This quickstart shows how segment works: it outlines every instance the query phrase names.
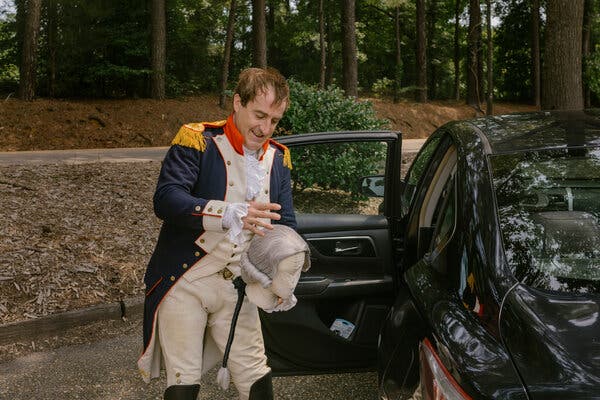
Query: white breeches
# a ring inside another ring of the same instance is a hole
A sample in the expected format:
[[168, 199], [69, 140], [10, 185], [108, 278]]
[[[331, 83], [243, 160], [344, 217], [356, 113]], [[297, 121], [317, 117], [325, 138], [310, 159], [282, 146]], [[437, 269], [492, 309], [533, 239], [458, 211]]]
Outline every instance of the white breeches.
[[[217, 354], [219, 365], [227, 342], [233, 313], [237, 299], [237, 292], [231, 280], [225, 280], [219, 272], [190, 282], [182, 277], [163, 300], [158, 309], [158, 337], [162, 351], [167, 377], [167, 386], [182, 384], [200, 384], [202, 372], [214, 365], [203, 366], [203, 359], [212, 358], [214, 362]], [[271, 370], [266, 364], [263, 340], [257, 308], [245, 298], [237, 321], [235, 333], [228, 360], [227, 366], [241, 399], [247, 399], [252, 384]], [[210, 341], [215, 344], [219, 352], [209, 357], [203, 353], [211, 351]]]

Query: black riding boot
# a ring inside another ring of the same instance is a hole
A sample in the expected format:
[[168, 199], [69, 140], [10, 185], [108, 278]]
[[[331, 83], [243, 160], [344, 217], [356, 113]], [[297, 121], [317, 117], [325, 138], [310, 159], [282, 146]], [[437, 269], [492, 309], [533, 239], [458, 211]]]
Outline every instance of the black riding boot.
[[194, 385], [174, 385], [170, 386], [165, 390], [164, 395], [164, 400], [196, 400], [198, 395], [200, 386], [198, 383]]
[[250, 389], [249, 400], [273, 400], [273, 395], [272, 378], [271, 371], [253, 383]]

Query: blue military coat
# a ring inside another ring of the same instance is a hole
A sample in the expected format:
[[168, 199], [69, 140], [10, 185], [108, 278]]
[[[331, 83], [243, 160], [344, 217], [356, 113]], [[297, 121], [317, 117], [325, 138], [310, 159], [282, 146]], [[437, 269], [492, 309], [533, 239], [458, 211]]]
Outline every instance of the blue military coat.
[[[145, 351], [152, 336], [156, 311], [162, 299], [185, 272], [208, 253], [196, 244], [198, 239], [204, 233], [203, 219], [206, 214], [206, 205], [211, 200], [224, 200], [227, 187], [227, 181], [225, 161], [214, 141], [228, 139], [239, 154], [243, 154], [242, 146], [243, 139], [236, 128], [232, 128], [233, 120], [231, 115], [228, 120], [215, 123], [189, 124], [182, 128], [174, 140], [164, 159], [154, 196], [154, 209], [156, 214], [163, 222], [155, 249], [150, 259], [144, 279], [146, 287], [143, 338]], [[264, 150], [269, 146], [275, 148], [275, 155], [269, 175], [270, 179], [269, 193], [270, 201], [281, 205], [281, 220], [272, 222], [283, 224], [295, 228], [296, 224], [293, 210], [290, 177], [291, 164], [287, 148], [270, 139], [265, 145]]]

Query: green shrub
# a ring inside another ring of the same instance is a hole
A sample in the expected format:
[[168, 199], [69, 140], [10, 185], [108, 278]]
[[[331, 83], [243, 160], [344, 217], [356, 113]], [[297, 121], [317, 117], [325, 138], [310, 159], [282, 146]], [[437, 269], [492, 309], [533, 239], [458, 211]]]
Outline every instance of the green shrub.
[[287, 134], [292, 134], [314, 132], [355, 130], [378, 130], [387, 126], [388, 121], [377, 118], [370, 102], [366, 101], [359, 101], [353, 98], [345, 97], [343, 92], [340, 88], [331, 87], [326, 90], [320, 90], [313, 86], [304, 84], [291, 79], [289, 81], [291, 102], [290, 106], [279, 124], [279, 129]]
[[[297, 147], [292, 150], [292, 177], [295, 189], [317, 188], [327, 190], [341, 190], [351, 193], [353, 197], [358, 198], [359, 189], [358, 180], [363, 176], [378, 173], [385, 156], [386, 147], [384, 143], [373, 142], [369, 143], [325, 145], [302, 148]], [[369, 130], [379, 130], [387, 125], [387, 120], [377, 119], [371, 103], [345, 97], [342, 90], [335, 88], [320, 90], [313, 86], [290, 80], [291, 103], [290, 107], [279, 124], [280, 130], [288, 134], [299, 134], [313, 132]]]
[[376, 80], [373, 84], [371, 89], [374, 94], [376, 98], [382, 98], [393, 94], [394, 85], [394, 81], [386, 77]]

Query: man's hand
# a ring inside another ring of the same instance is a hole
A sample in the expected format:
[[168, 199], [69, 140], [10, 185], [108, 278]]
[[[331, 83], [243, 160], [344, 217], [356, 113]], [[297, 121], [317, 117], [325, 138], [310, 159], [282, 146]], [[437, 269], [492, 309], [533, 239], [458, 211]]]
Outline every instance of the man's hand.
[[243, 228], [251, 231], [261, 236], [265, 235], [261, 228], [272, 229], [274, 227], [270, 224], [259, 220], [259, 218], [263, 218], [273, 220], [278, 220], [282, 217], [278, 214], [271, 211], [274, 210], [280, 210], [281, 206], [276, 203], [263, 203], [252, 201], [248, 203], [249, 205], [247, 216], [242, 218], [243, 224], [244, 222]]

